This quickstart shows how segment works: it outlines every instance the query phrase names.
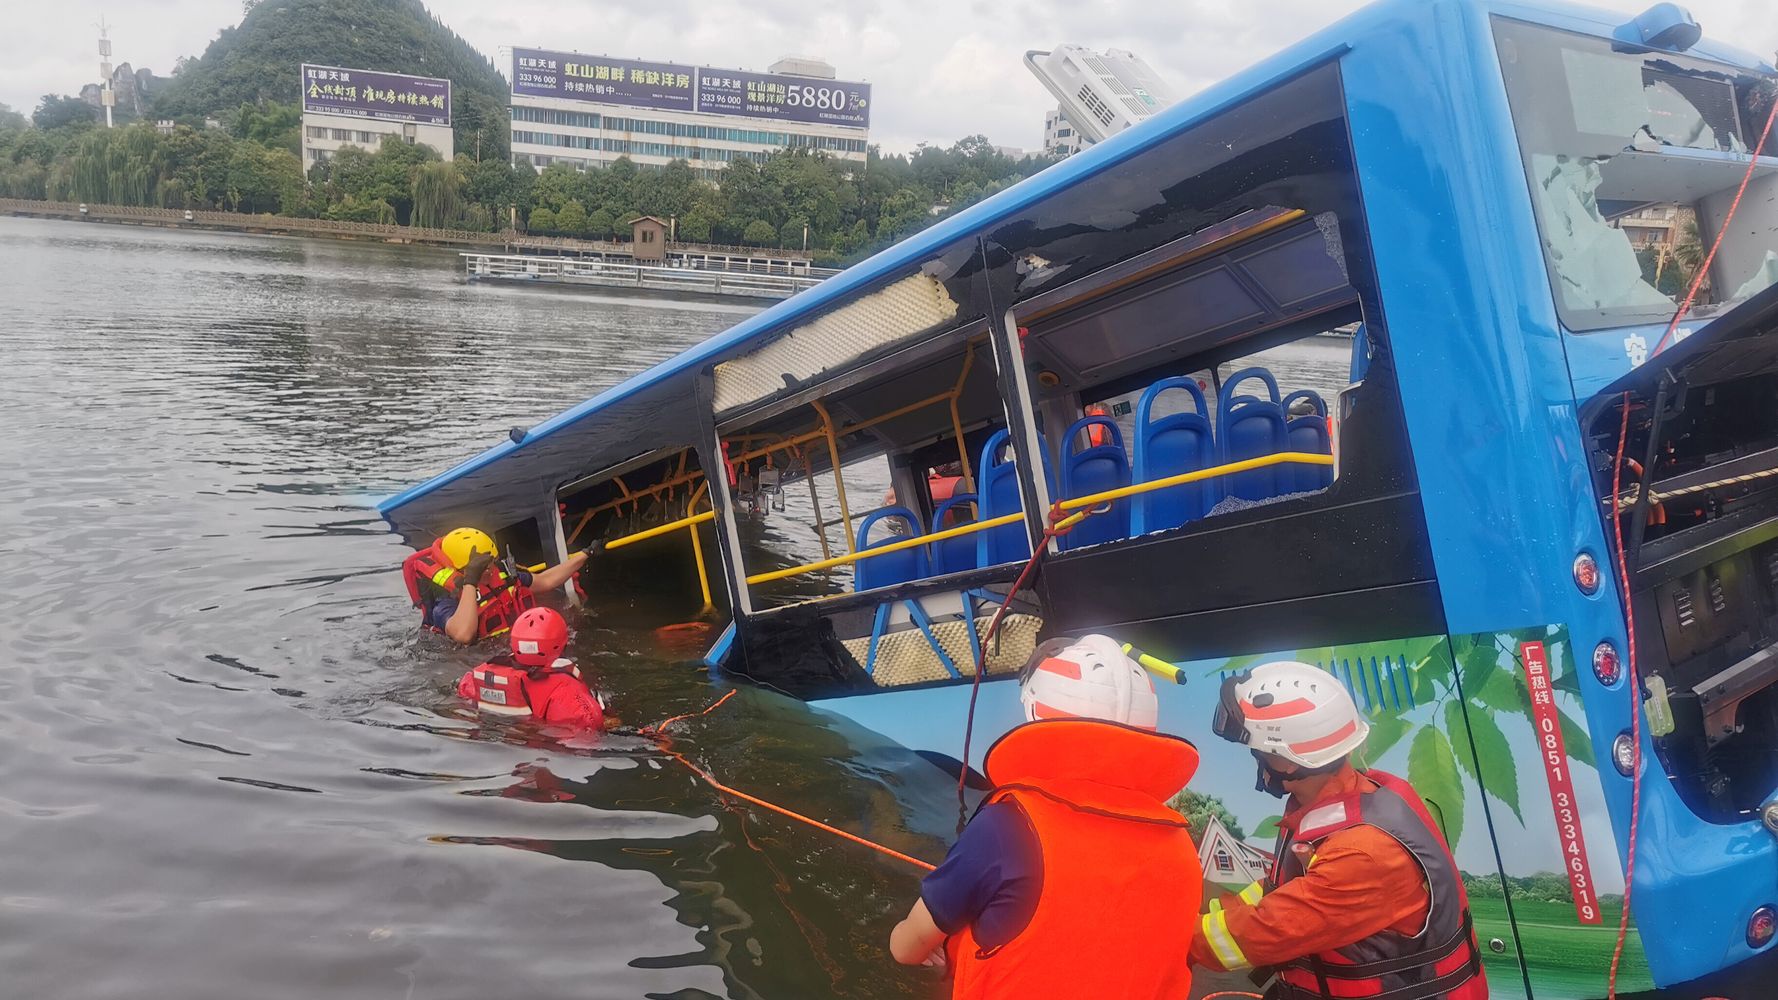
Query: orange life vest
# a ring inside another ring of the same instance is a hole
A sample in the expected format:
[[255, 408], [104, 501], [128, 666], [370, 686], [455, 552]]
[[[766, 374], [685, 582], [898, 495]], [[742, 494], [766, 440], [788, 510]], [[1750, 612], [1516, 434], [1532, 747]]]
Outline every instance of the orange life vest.
[[[476, 586], [478, 597], [478, 639], [506, 633], [522, 612], [537, 605], [531, 589], [511, 577], [495, 562]], [[463, 584], [462, 575], [443, 555], [440, 538], [431, 547], [411, 553], [403, 562], [404, 580], [414, 606], [422, 610], [424, 627], [442, 632], [442, 623], [432, 622], [423, 584], [432, 583], [447, 594], [455, 594]]]
[[946, 942], [955, 999], [1064, 996], [1173, 999], [1188, 996], [1191, 981], [1189, 954], [1201, 898], [1201, 867], [1184, 817], [1164, 805], [1190, 778], [1198, 765], [1198, 751], [1186, 740], [1107, 722], [1070, 718], [1026, 723], [1005, 734], [986, 754], [985, 771], [996, 788], [986, 801], [1013, 801], [1025, 813], [1040, 845], [1043, 875], [1039, 900], [1029, 924], [1008, 943], [992, 951], [979, 948], [968, 928]]

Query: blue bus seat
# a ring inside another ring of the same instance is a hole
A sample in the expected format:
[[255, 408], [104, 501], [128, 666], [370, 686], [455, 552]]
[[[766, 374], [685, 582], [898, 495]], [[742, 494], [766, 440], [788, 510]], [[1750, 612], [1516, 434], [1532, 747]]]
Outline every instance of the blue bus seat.
[[[1074, 422], [1068, 429], [1062, 452], [1062, 479], [1066, 497], [1074, 498], [1128, 486], [1131, 481], [1131, 470], [1120, 427], [1109, 416], [1089, 415]], [[1130, 523], [1129, 502], [1120, 500], [1112, 503], [1108, 509], [1085, 518], [1058, 541], [1063, 549], [1087, 546], [1128, 536]], [[1075, 451], [1077, 441], [1092, 427], [1107, 428], [1108, 443]]]
[[[856, 564], [855, 591], [862, 591], [896, 585], [927, 576], [927, 558], [924, 546], [912, 546], [892, 553], [860, 561]], [[923, 534], [917, 516], [906, 507], [890, 506], [871, 512], [860, 522], [856, 536], [856, 549], [860, 552], [904, 539], [904, 536], [889, 535], [874, 542], [869, 541], [869, 533], [874, 526], [887, 519], [900, 518], [906, 523], [909, 537], [917, 538]]]
[[[983, 521], [1022, 511], [1023, 507], [1008, 431], [1001, 428], [988, 440], [980, 455], [977, 488], [981, 500], [979, 515]], [[1012, 523], [977, 533], [977, 565], [984, 567], [1026, 559], [1031, 555], [1029, 537], [1023, 524]], [[1057, 495], [1047, 447], [1040, 434], [1039, 442], [1045, 479], [1052, 498]]]
[[[1278, 453], [1286, 450], [1287, 426], [1277, 384], [1270, 372], [1260, 367], [1252, 367], [1235, 372], [1222, 386], [1219, 395], [1216, 433], [1219, 465]], [[1277, 466], [1254, 469], [1224, 477], [1224, 494], [1256, 501], [1277, 496], [1281, 492]], [[1261, 397], [1239, 395], [1235, 390], [1247, 380], [1257, 380], [1264, 384], [1268, 395]]]
[[[1160, 379], [1143, 392], [1136, 407], [1133, 476], [1135, 482], [1146, 482], [1205, 469], [1215, 464], [1215, 444], [1206, 400], [1194, 378], [1176, 376]], [[1201, 517], [1217, 502], [1217, 483], [1203, 480], [1134, 496], [1131, 514], [1131, 535], [1176, 527]], [[1152, 410], [1158, 395], [1173, 388], [1189, 392], [1196, 407], [1195, 412], [1183, 412], [1152, 419]]]
[[[974, 535], [965, 535], [933, 542], [929, 547], [932, 573], [938, 575], [961, 572], [977, 568], [978, 543]], [[974, 518], [965, 517], [964, 505], [973, 504], [980, 505], [976, 493], [955, 493], [936, 508], [932, 523], [932, 532], [936, 533], [948, 527], [957, 527], [973, 522]], [[960, 519], [951, 525], [946, 522], [953, 509], [959, 511]]]
[[[1291, 451], [1331, 455], [1331, 446], [1325, 401], [1313, 390], [1298, 390], [1285, 396], [1282, 402], [1287, 421], [1287, 449]], [[1330, 466], [1289, 465], [1279, 467], [1278, 472], [1282, 493], [1317, 491], [1330, 487], [1334, 472]], [[1313, 412], [1291, 417], [1292, 405], [1300, 401], [1311, 404]]]

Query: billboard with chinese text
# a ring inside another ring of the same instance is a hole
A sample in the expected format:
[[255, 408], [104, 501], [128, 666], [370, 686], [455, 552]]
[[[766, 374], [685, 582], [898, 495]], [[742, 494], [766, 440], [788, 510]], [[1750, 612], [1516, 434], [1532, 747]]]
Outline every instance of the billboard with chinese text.
[[451, 84], [449, 80], [363, 70], [305, 64], [301, 68], [302, 106], [304, 113], [310, 113], [447, 126], [451, 125]]
[[869, 128], [870, 84], [630, 60], [515, 47], [511, 80], [514, 95], [561, 98], [641, 108], [687, 111], [794, 122]]

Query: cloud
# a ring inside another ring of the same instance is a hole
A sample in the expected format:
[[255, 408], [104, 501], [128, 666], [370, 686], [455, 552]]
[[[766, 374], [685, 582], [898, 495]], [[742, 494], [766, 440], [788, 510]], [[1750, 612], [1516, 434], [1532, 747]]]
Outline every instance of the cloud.
[[[439, 18], [505, 69], [511, 45], [531, 45], [618, 56], [759, 70], [786, 53], [823, 57], [846, 79], [866, 79], [873, 84], [873, 140], [890, 150], [905, 150], [922, 141], [944, 144], [977, 132], [1000, 144], [1034, 149], [1040, 143], [1043, 114], [1054, 102], [1022, 65], [1023, 52], [1067, 42], [1134, 51], [1150, 63], [1180, 96], [1189, 96], [1361, 7], [1357, 0], [1205, 0], [1168, 4], [1134, 4], [1109, 0], [1032, 0], [1016, 5], [978, 0], [835, 0], [813, 6], [801, 0], [757, 0], [749, 5], [666, 1], [627, 4], [530, 0], [433, 0], [429, 6]], [[96, 26], [101, 10], [112, 21], [116, 60], [168, 74], [177, 56], [198, 55], [222, 28], [240, 20], [240, 0], [67, 0], [57, 3], [15, 0], [0, 41], [0, 100], [28, 112], [44, 92], [72, 92], [97, 79]], [[1764, 0], [1692, 0], [1688, 5], [1712, 37], [1734, 39], [1765, 53], [1778, 39]]]

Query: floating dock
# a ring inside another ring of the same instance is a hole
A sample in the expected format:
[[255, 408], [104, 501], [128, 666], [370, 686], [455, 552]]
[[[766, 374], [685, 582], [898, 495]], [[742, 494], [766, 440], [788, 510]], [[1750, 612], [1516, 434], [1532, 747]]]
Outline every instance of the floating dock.
[[530, 256], [462, 252], [467, 280], [583, 286], [622, 292], [636, 292], [663, 297], [775, 302], [813, 287], [835, 271], [808, 267], [806, 263], [786, 261], [763, 262], [748, 269], [712, 269], [654, 264], [623, 263], [587, 258]]

